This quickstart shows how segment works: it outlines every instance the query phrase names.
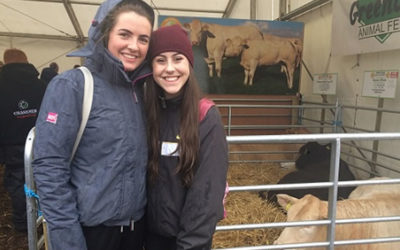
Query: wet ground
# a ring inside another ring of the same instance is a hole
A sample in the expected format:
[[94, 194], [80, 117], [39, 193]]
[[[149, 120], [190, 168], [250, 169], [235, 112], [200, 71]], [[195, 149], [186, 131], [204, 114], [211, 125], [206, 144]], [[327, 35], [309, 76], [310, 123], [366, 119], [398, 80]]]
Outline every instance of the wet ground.
[[16, 232], [13, 228], [11, 218], [12, 214], [11, 203], [10, 199], [5, 189], [4, 190], [3, 182], [4, 166], [1, 165], [0, 168], [0, 250], [28, 250], [27, 235], [28, 234], [24, 233]]

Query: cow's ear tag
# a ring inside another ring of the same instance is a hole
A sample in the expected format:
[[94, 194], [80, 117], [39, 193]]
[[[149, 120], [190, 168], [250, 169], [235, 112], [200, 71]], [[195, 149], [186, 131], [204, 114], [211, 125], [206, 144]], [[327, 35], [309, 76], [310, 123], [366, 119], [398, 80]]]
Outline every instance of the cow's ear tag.
[[287, 212], [290, 208], [292, 204], [291, 203], [287, 203], [285, 207], [285, 209]]

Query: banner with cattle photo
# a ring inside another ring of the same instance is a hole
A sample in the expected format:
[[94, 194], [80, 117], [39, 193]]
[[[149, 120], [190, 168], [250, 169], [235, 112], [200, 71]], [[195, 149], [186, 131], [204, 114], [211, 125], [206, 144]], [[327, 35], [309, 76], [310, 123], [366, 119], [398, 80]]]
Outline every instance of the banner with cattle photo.
[[400, 48], [400, 1], [384, 0], [339, 0], [333, 1], [332, 10], [332, 55], [342, 56], [398, 49]]
[[299, 22], [250, 20], [238, 19], [229, 19], [194, 17], [158, 16], [158, 27], [176, 24], [180, 24], [187, 31], [191, 41], [195, 59], [194, 67], [201, 89], [207, 94], [243, 94], [266, 95], [294, 95], [298, 92], [300, 83], [300, 73], [303, 45], [304, 23]]

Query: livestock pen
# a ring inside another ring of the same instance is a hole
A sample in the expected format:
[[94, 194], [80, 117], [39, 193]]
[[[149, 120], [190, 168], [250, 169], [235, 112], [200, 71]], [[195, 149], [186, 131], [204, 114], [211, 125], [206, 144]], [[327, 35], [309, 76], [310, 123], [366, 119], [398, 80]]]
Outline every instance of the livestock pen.
[[[336, 125], [337, 132], [350, 133], [393, 132], [397, 132], [400, 119], [400, 111], [393, 109], [383, 108], [383, 99], [379, 97], [377, 107], [356, 105], [347, 105], [338, 103], [332, 104], [325, 102], [303, 102], [305, 108], [301, 108], [299, 112], [300, 122], [303, 126], [309, 127], [311, 132], [316, 132], [323, 133], [329, 131], [329, 126]], [[379, 140], [358, 142], [351, 140], [343, 143], [342, 154], [348, 163], [360, 178], [365, 178], [369, 176], [382, 175], [387, 175], [400, 177], [400, 169], [396, 169], [391, 166], [397, 166], [400, 159], [396, 153], [392, 153], [400, 146], [400, 142], [396, 141], [384, 141], [380, 142]], [[323, 109], [311, 108], [325, 106]], [[374, 117], [374, 119], [368, 119], [368, 117]]]
[[[381, 106], [373, 107], [354, 105], [344, 105], [336, 101], [335, 103], [302, 101], [300, 97], [290, 96], [280, 96], [256, 98], [240, 98], [234, 97], [220, 98], [211, 96], [221, 112], [227, 135], [255, 135], [304, 133], [346, 133], [397, 132], [400, 119], [400, 110], [386, 109]], [[389, 165], [397, 165], [400, 159], [395, 153], [381, 153], [385, 152], [392, 152], [400, 146], [400, 141], [358, 141], [350, 140], [343, 143], [341, 152], [352, 169], [359, 178], [365, 178], [378, 175], [392, 175], [400, 177], [400, 169], [395, 169]], [[288, 156], [280, 161], [289, 161], [296, 152], [297, 146], [284, 147], [284, 152], [272, 152], [270, 146], [258, 144], [247, 146], [253, 148], [253, 152], [243, 152], [241, 158], [245, 158], [245, 154], [250, 155], [246, 158], [251, 161], [277, 162], [275, 155], [282, 153]], [[375, 119], [364, 119], [375, 115]], [[381, 172], [376, 172], [378, 167]]]
[[[233, 100], [228, 98], [216, 98], [215, 101], [222, 115], [226, 130], [228, 135], [288, 134], [296, 133], [304, 134], [309, 133], [339, 132], [346, 133], [346, 126], [352, 122], [348, 117], [343, 115], [343, 109], [352, 109], [356, 112], [362, 110], [369, 110], [373, 112], [385, 112], [396, 115], [396, 111], [361, 107], [357, 106], [344, 106], [338, 103], [313, 103], [285, 97], [271, 99], [266, 97], [263, 101], [256, 98], [237, 98]], [[277, 142], [255, 143], [249, 142], [230, 143], [230, 172], [233, 168], [238, 173], [227, 175], [234, 180], [232, 181], [241, 185], [270, 184], [276, 183], [282, 176], [290, 171], [291, 164], [297, 156], [298, 150], [302, 143], [298, 142], [289, 143]], [[346, 158], [352, 171], [358, 174], [358, 179], [362, 180], [370, 176], [396, 176], [400, 160], [397, 156], [388, 154], [374, 150], [372, 146], [389, 140], [359, 140], [345, 139], [341, 145], [341, 155]], [[280, 220], [284, 215], [283, 211], [265, 201], [260, 201], [256, 191], [233, 192], [231, 195], [241, 195], [234, 199], [234, 204], [230, 204], [228, 198], [228, 206], [232, 205], [235, 215], [245, 217], [250, 221], [261, 221], [269, 223]], [[276, 237], [280, 233], [281, 227], [272, 226], [266, 231], [256, 229], [232, 231], [232, 237], [221, 237], [216, 233], [214, 244], [217, 248], [227, 246], [226, 240], [239, 243], [233, 246], [242, 246], [247, 244], [251, 246], [271, 244]], [[375, 159], [373, 155], [392, 159], [396, 162], [390, 168]], [[240, 221], [240, 224], [246, 224], [243, 218], [232, 218], [232, 215], [220, 223], [224, 226], [234, 221]], [[289, 184], [280, 186], [293, 188], [302, 187], [311, 189], [315, 183], [310, 186], [300, 184], [296, 187]], [[368, 168], [372, 164], [377, 165], [380, 170], [388, 170], [371, 172]], [[240, 199], [244, 200], [243, 206], [248, 212], [235, 213], [240, 209]], [[378, 130], [366, 130], [354, 128], [350, 131], [365, 132], [382, 132]], [[354, 148], [354, 154], [349, 155], [348, 147]], [[399, 145], [400, 140], [390, 140], [394, 144]], [[260, 215], [260, 211], [271, 214], [273, 215]], [[360, 146], [361, 143], [372, 145], [370, 146]], [[362, 176], [359, 172], [371, 174]], [[360, 159], [357, 164], [353, 159]], [[220, 238], [223, 243], [219, 245]], [[280, 249], [278, 248], [264, 248], [268, 249]], [[263, 122], [257, 123], [257, 119]]]
[[[298, 225], [310, 225], [306, 223], [314, 223], [314, 225], [330, 225], [333, 229], [335, 224], [331, 225], [331, 220], [326, 220], [319, 222], [285, 223], [285, 214], [282, 209], [259, 198], [257, 191], [292, 189], [325, 188], [331, 192], [331, 201], [337, 194], [337, 188], [341, 186], [352, 186], [369, 184], [365, 181], [341, 182], [334, 179], [324, 183], [306, 183], [274, 185], [283, 175], [293, 170], [289, 164], [295, 160], [299, 147], [305, 143], [311, 141], [327, 143], [332, 143], [332, 148], [336, 149], [333, 158], [339, 157], [342, 146], [351, 141], [384, 141], [400, 139], [399, 134], [394, 133], [318, 134], [306, 134], [308, 129], [322, 129], [333, 132], [341, 130], [340, 122], [320, 123], [316, 125], [302, 124], [304, 116], [303, 112], [307, 109], [325, 109], [336, 110], [334, 117], [340, 119], [339, 105], [317, 104], [319, 105], [298, 105], [296, 100], [288, 98], [289, 103], [281, 104], [282, 100], [272, 100], [273, 104], [268, 105], [262, 104], [235, 104], [229, 105], [216, 103], [222, 114], [228, 136], [228, 141], [230, 145], [230, 159], [229, 180], [231, 188], [227, 203], [228, 217], [219, 223], [214, 238], [213, 249], [282, 249], [286, 246], [271, 245], [281, 232], [283, 227]], [[259, 117], [265, 120], [272, 120], [275, 116], [280, 117], [281, 121], [274, 124], [265, 124], [251, 125], [251, 119]], [[249, 109], [274, 110], [279, 112], [272, 113], [248, 111]], [[331, 177], [337, 175], [336, 163], [332, 161]], [[328, 247], [336, 243], [329, 241], [319, 245]], [[239, 134], [256, 134], [253, 136], [235, 136]], [[29, 239], [37, 242], [37, 234]], [[335, 207], [335, 203], [330, 201], [330, 207]], [[238, 121], [245, 122], [241, 125]], [[340, 219], [335, 221], [340, 224]], [[34, 228], [36, 229], [35, 217]], [[32, 199], [35, 207], [35, 201]]]
[[[260, 242], [253, 242], [246, 246], [236, 246], [228, 248], [215, 248], [218, 249], [280, 249], [300, 247], [326, 247], [333, 250], [335, 246], [339, 246], [345, 244], [363, 244], [385, 242], [400, 241], [400, 237], [396, 237], [377, 239], [362, 239], [343, 241], [335, 241], [335, 225], [346, 223], [363, 223], [368, 222], [400, 220], [399, 216], [391, 217], [365, 218], [341, 220], [336, 220], [335, 215], [337, 192], [338, 187], [373, 184], [400, 183], [400, 179], [393, 179], [386, 181], [368, 181], [364, 180], [350, 181], [338, 181], [338, 171], [341, 143], [351, 140], [359, 141], [374, 140], [396, 140], [400, 139], [400, 133], [356, 133], [354, 134], [314, 134], [247, 136], [228, 136], [228, 141], [230, 145], [244, 143], [254, 143], [258, 144], [267, 143], [302, 143], [310, 141], [316, 141], [326, 143], [330, 143], [332, 147], [331, 154], [331, 159], [330, 178], [329, 182], [270, 185], [231, 186], [230, 190], [231, 194], [238, 192], [251, 192], [271, 190], [296, 189], [319, 188], [329, 188], [329, 210], [328, 219], [319, 221], [295, 222], [285, 223], [279, 218], [274, 222], [252, 224], [218, 225], [216, 236], [222, 231], [243, 231], [265, 229], [273, 229], [292, 226], [309, 226], [311, 225], [328, 226], [328, 236], [326, 242], [303, 243], [299, 244], [283, 245], [270, 245], [274, 239], [267, 240], [260, 244]], [[265, 214], [269, 212], [273, 213], [276, 211], [269, 211], [265, 210]]]

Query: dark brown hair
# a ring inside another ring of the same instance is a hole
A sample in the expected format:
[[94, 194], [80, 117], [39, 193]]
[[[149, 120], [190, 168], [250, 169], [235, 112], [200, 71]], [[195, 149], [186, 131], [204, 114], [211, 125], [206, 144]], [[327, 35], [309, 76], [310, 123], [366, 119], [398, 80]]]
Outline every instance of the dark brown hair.
[[[195, 169], [197, 163], [200, 146], [199, 135], [199, 103], [202, 93], [195, 78], [193, 69], [190, 65], [190, 74], [188, 79], [182, 90], [182, 95], [180, 128], [179, 135], [180, 139], [178, 143], [179, 160], [176, 169], [176, 173], [180, 175], [182, 180], [182, 184], [187, 188], [191, 185]], [[146, 82], [145, 93], [145, 108], [147, 120], [147, 134], [149, 145], [149, 162], [148, 175], [150, 183], [154, 183], [158, 176], [158, 172], [160, 156], [160, 119], [159, 121], [161, 107], [160, 96], [164, 96], [163, 91], [154, 80], [153, 77], [149, 77]]]
[[107, 15], [102, 22], [101, 25], [102, 40], [105, 47], [108, 45], [109, 35], [111, 31], [115, 25], [118, 18], [120, 14], [128, 12], [133, 12], [148, 19], [152, 28], [154, 25], [154, 12], [152, 8], [148, 4], [141, 0], [123, 0], [114, 7]]

